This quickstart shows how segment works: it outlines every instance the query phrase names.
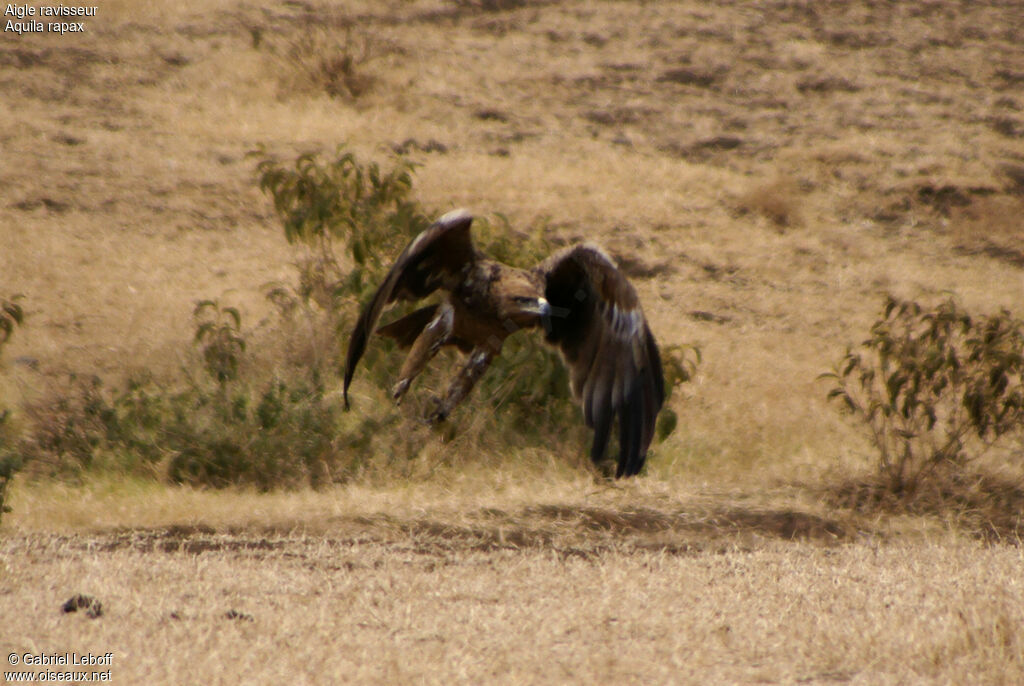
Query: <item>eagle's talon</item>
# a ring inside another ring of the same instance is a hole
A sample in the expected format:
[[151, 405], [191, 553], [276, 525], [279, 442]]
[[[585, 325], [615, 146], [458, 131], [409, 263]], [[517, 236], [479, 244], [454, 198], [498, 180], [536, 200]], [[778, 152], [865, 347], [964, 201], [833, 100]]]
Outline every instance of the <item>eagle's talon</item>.
[[391, 390], [391, 395], [396, 404], [400, 404], [402, 397], [409, 388], [411, 381], [410, 379], [402, 379], [393, 386]]

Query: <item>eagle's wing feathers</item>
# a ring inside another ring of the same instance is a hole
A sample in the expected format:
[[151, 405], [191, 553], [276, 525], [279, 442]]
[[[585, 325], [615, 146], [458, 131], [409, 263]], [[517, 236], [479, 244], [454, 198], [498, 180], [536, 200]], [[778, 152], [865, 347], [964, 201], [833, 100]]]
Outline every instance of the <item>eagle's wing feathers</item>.
[[559, 347], [570, 370], [573, 393], [582, 405], [585, 421], [595, 431], [592, 458], [596, 461], [603, 460], [615, 416], [619, 421], [619, 451], [617, 476], [631, 476], [640, 471], [653, 436], [656, 418], [664, 400], [663, 372], [658, 348], [645, 319], [634, 287], [606, 254], [594, 244], [579, 244], [555, 253], [536, 268], [547, 282], [545, 296], [553, 311], [546, 325], [546, 340]]
[[398, 257], [381, 285], [361, 312], [350, 338], [346, 359], [343, 390], [346, 408], [348, 404], [347, 392], [357, 364], [385, 306], [397, 300], [416, 300], [426, 297], [458, 275], [477, 258], [470, 234], [472, 214], [458, 209], [443, 216], [413, 239]]

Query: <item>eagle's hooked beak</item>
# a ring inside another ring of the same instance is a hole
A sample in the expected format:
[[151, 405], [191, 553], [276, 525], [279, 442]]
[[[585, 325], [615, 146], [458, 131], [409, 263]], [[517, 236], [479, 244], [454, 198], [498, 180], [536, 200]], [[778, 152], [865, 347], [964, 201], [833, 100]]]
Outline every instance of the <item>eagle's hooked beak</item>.
[[550, 303], [543, 297], [514, 296], [516, 310], [524, 314], [529, 314], [541, 317], [550, 317], [552, 310]]
[[506, 323], [506, 327], [511, 332], [522, 326], [531, 326], [539, 322], [534, 322], [532, 318], [535, 317], [547, 328], [547, 324], [553, 311], [553, 309], [549, 302], [543, 297], [516, 296], [514, 299], [516, 303], [515, 310], [520, 316], [525, 315], [530, 319], [527, 321], [521, 321], [517, 323], [510, 319]]
[[536, 313], [542, 317], [549, 317], [552, 312], [552, 308], [549, 302], [545, 298], [541, 297], [536, 299]]

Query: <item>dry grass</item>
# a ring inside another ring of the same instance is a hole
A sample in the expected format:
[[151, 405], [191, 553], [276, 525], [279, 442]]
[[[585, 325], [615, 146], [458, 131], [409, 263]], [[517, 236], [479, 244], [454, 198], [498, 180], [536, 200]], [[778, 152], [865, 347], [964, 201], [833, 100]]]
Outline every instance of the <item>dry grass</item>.
[[[626, 488], [597, 487], [577, 467], [579, 456], [534, 455], [475, 470], [473, 455], [452, 455], [438, 442], [394, 485], [376, 475], [339, 492], [264, 495], [127, 487], [16, 484], [0, 544], [0, 617], [0, 646], [26, 651], [115, 650], [114, 682], [405, 682], [588, 682], [1016, 683], [1023, 673], [1020, 548], [975, 542], [972, 513], [948, 524], [929, 511], [873, 517], [777, 483], [833, 483], [867, 468], [868, 446], [828, 405], [816, 376], [864, 334], [886, 293], [932, 301], [953, 290], [968, 309], [1024, 311], [1020, 247], [1024, 37], [1012, 3], [810, 3], [358, 1], [332, 4], [106, 1], [84, 35], [10, 37], [0, 45], [0, 186], [0, 294], [23, 293], [27, 318], [0, 359], [0, 405], [20, 406], [69, 369], [117, 379], [135, 365], [171, 373], [181, 364], [194, 302], [207, 297], [240, 307], [246, 323], [269, 316], [262, 285], [291, 278], [293, 261], [245, 153], [261, 144], [281, 158], [346, 142], [365, 159], [404, 149], [418, 162], [417, 192], [427, 207], [505, 213], [518, 228], [547, 223], [557, 240], [597, 239], [651, 276], [635, 279], [659, 341], [700, 345], [705, 359], [697, 379], [674, 398], [680, 429], [656, 449], [648, 477]], [[97, 620], [59, 613], [60, 604], [79, 591], [102, 599], [106, 614]], [[225, 619], [232, 608], [254, 621]]]
[[[802, 544], [705, 556], [626, 550], [591, 559], [536, 550], [474, 551], [417, 539], [402, 545], [383, 545], [366, 537], [223, 536], [211, 533], [185, 536], [205, 543], [202, 552], [150, 546], [144, 535], [125, 545], [106, 539], [63, 540], [51, 536], [6, 542], [5, 552], [36, 560], [30, 576], [17, 568], [6, 575], [14, 591], [0, 600], [6, 615], [33, 618], [0, 630], [0, 641], [10, 650], [31, 651], [58, 644], [101, 654], [118, 647], [111, 672], [115, 683], [233, 683], [241, 674], [254, 683], [747, 683], [912, 683], [1012, 684], [1022, 677], [1021, 586], [1006, 583], [1022, 563], [1017, 550], [948, 544], [942, 546], [826, 549]], [[103, 599], [104, 614], [98, 621], [58, 611], [70, 589], [84, 589]]]
[[[972, 543], [919, 521], [885, 522], [836, 516], [791, 491], [769, 490], [757, 496], [696, 492], [680, 483], [646, 481], [612, 489], [569, 479], [547, 486], [520, 473], [515, 481], [484, 486], [482, 471], [448, 483], [379, 488], [355, 486], [326, 493], [259, 496], [98, 484], [66, 493], [82, 502], [60, 508], [42, 487], [22, 487], [15, 520], [0, 545], [3, 577], [0, 612], [20, 620], [0, 627], [0, 645], [11, 651], [114, 651], [114, 683], [229, 683], [243, 675], [257, 683], [482, 683], [883, 683], [932, 682], [1011, 684], [1024, 676], [1020, 547]], [[61, 605], [75, 594], [89, 595], [104, 607], [99, 619], [61, 613]]]

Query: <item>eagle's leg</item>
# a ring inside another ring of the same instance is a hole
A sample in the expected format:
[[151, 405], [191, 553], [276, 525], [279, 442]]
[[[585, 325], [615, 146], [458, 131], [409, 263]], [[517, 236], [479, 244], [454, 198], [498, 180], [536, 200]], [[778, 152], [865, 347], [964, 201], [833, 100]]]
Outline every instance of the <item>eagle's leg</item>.
[[486, 348], [477, 347], [472, 351], [466, 364], [452, 381], [444, 398], [438, 402], [436, 409], [427, 416], [426, 421], [431, 424], [435, 424], [445, 420], [456, 405], [464, 399], [487, 369], [496, 354]]
[[413, 379], [420, 374], [426, 365], [449, 339], [453, 331], [454, 319], [454, 310], [450, 304], [444, 303], [439, 309], [437, 314], [423, 329], [413, 344], [404, 362], [399, 375], [399, 379], [390, 390], [394, 401], [399, 402], [409, 387]]

